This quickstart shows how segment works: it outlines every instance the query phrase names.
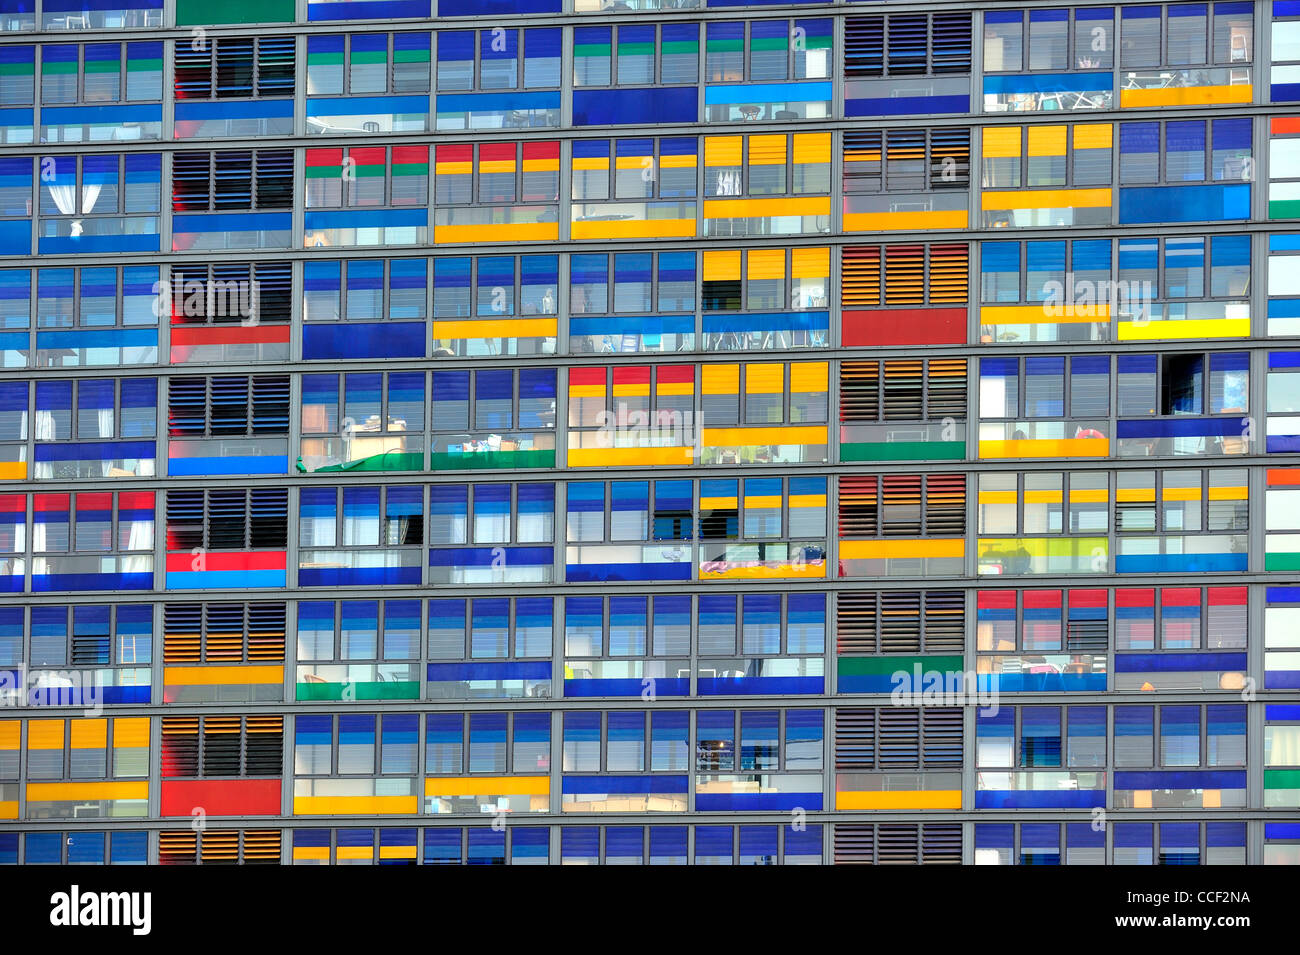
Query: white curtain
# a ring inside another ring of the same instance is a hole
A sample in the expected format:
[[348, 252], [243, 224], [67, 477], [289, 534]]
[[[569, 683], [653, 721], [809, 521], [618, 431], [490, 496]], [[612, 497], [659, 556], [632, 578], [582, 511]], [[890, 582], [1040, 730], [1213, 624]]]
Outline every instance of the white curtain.
[[[99, 409], [97, 425], [99, 438], [114, 438], [114, 409], [110, 407]], [[102, 476], [108, 476], [113, 462], [106, 460], [101, 460]]]
[[153, 571], [154, 520], [137, 520], [130, 523], [126, 549], [133, 551], [144, 551], [148, 552], [121, 557], [121, 571], [127, 573], [149, 573]]
[[75, 214], [75, 185], [46, 185], [51, 197], [60, 213], [64, 215], [70, 215]]

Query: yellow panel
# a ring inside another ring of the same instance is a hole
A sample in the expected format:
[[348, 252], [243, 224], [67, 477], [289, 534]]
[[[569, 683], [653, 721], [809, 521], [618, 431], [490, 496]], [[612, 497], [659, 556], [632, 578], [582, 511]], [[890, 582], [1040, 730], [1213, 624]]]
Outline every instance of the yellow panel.
[[787, 157], [787, 137], [783, 134], [776, 135], [754, 135], [750, 137], [748, 148], [748, 158], [750, 166], [763, 165], [784, 165]]
[[823, 494], [819, 495], [816, 494], [804, 495], [789, 495], [788, 501], [791, 508], [815, 507], [824, 507], [826, 503], [826, 495]]
[[1113, 128], [1111, 124], [1084, 124], [1075, 126], [1073, 132], [1073, 145], [1075, 149], [1111, 148], [1113, 140]]
[[662, 156], [658, 159], [660, 167], [665, 169], [672, 168], [695, 168], [697, 164], [697, 156], [693, 154], [687, 155], [678, 155]]
[[794, 248], [792, 255], [791, 275], [795, 278], [827, 278], [830, 273], [830, 257], [829, 248], [814, 248]]
[[416, 846], [381, 846], [379, 851], [381, 859], [416, 859]]
[[693, 447], [661, 447], [657, 448], [594, 448], [588, 449], [570, 448], [567, 452], [567, 462], [569, 467], [640, 466], [689, 466], [693, 464]]
[[985, 158], [1002, 158], [1013, 157], [1017, 158], [1021, 156], [1022, 132], [1022, 127], [1016, 126], [1007, 127], [987, 127], [983, 130], [982, 139], [982, 153]]
[[935, 210], [912, 212], [843, 213], [843, 227], [846, 232], [855, 232], [940, 229], [965, 229], [969, 223], [967, 210]]
[[[733, 447], [767, 445], [824, 445], [828, 443], [828, 430], [825, 426], [787, 427], [772, 427], [734, 428], [704, 428], [701, 443], [705, 447]], [[753, 498], [747, 498], [747, 506], [752, 506]]]
[[782, 503], [782, 497], [779, 495], [746, 495], [745, 500], [746, 507], [751, 509], [776, 508], [780, 507]]
[[344, 796], [332, 797], [294, 796], [293, 815], [413, 815], [419, 811], [418, 796]]
[[1032, 157], [1057, 156], [1064, 156], [1066, 152], [1066, 126], [1028, 126], [1028, 155]]
[[979, 457], [986, 458], [1104, 457], [1109, 455], [1109, 443], [1107, 439], [1084, 438], [1077, 439], [1003, 440], [980, 440], [979, 445]]
[[17, 720], [5, 720], [0, 722], [0, 750], [18, 750], [20, 743], [21, 723]]
[[948, 539], [912, 539], [859, 541], [841, 540], [839, 544], [839, 556], [848, 559], [921, 558], [958, 558], [965, 555], [965, 541], [961, 538]]
[[1101, 324], [1110, 322], [1110, 304], [1100, 303], [1090, 306], [1079, 306], [1081, 312], [1076, 312], [1076, 306], [1062, 303], [1050, 312], [1047, 302], [1033, 305], [999, 306], [982, 306], [980, 310], [980, 323], [985, 324], [1058, 324], [1091, 323]]
[[821, 197], [782, 197], [747, 199], [706, 199], [704, 203], [704, 218], [729, 218], [764, 217], [786, 215], [829, 215], [831, 211], [831, 201], [829, 196]]
[[329, 846], [294, 846], [292, 852], [292, 858], [295, 860], [303, 859], [324, 860], [328, 860], [329, 856]]
[[170, 667], [164, 667], [164, 685], [181, 686], [249, 684], [283, 684], [283, 666], [261, 665], [237, 665], [233, 666]]
[[961, 809], [961, 790], [935, 790], [933, 791], [906, 791], [836, 792], [836, 809], [841, 811], [887, 809]]
[[1130, 503], [1155, 502], [1155, 493], [1154, 488], [1121, 488], [1116, 490], [1116, 501], [1119, 503]]
[[1109, 499], [1109, 495], [1107, 489], [1098, 488], [1094, 489], [1075, 489], [1070, 492], [1070, 501], [1072, 504], [1083, 503], [1106, 503]]
[[149, 746], [150, 726], [148, 717], [134, 717], [130, 718], [118, 718], [114, 720], [114, 748], [143, 748]]
[[489, 320], [442, 321], [434, 320], [433, 339], [441, 339], [497, 338], [504, 337], [554, 337], [557, 332], [557, 318], [546, 318]]
[[556, 241], [559, 237], [558, 223], [544, 223], [533, 223], [471, 224], [463, 225], [438, 225], [434, 227], [434, 243], [504, 242], [509, 243], [520, 241]]
[[572, 159], [572, 169], [576, 171], [607, 171], [609, 167], [609, 161], [607, 157], [576, 157]]
[[1118, 326], [1118, 341], [1179, 340], [1250, 337], [1250, 318], [1228, 318], [1221, 319], [1186, 320], [1176, 321], [1120, 322]]
[[1222, 487], [1212, 487], [1208, 489], [1208, 499], [1212, 501], [1217, 500], [1248, 500], [1248, 495], [1247, 488], [1243, 486], [1226, 486]]
[[630, 238], [693, 238], [696, 234], [696, 222], [694, 218], [686, 219], [655, 219], [611, 221], [580, 221], [571, 223], [570, 236], [573, 240], [588, 240]]
[[338, 846], [336, 849], [336, 859], [340, 860], [353, 859], [373, 859], [374, 855], [374, 847], [373, 846]]
[[751, 249], [748, 253], [746, 271], [746, 276], [748, 280], [782, 279], [786, 277], [786, 249]]
[[702, 281], [738, 281], [741, 277], [741, 250], [705, 250], [703, 254]]
[[104, 749], [107, 745], [107, 719], [73, 719], [70, 725], [70, 748], [75, 749]]
[[722, 509], [734, 508], [738, 506], [738, 499], [735, 497], [701, 497], [699, 506], [701, 510]]
[[706, 136], [705, 141], [705, 166], [740, 166], [742, 162], [742, 148], [743, 138], [739, 136]]
[[1110, 207], [1112, 200], [1112, 191], [1109, 187], [1092, 189], [1026, 190], [1007, 192], [984, 192], [981, 196], [982, 208], [986, 210], [1004, 210], [1050, 208], [1093, 208]]
[[702, 565], [700, 572], [700, 579], [771, 579], [794, 578], [825, 579], [826, 574], [825, 561], [818, 563], [808, 563], [796, 568], [793, 564], [782, 564], [776, 567], [758, 566], [738, 567], [721, 570], [706, 570]]
[[0, 480], [23, 480], [27, 478], [27, 466], [26, 462], [0, 462]]
[[704, 364], [701, 369], [701, 390], [703, 395], [727, 395], [739, 393], [739, 365], [733, 364], [720, 365], [716, 364]]
[[827, 133], [801, 133], [794, 135], [793, 161], [797, 164], [829, 163], [831, 159], [831, 135]]
[[64, 749], [64, 719], [56, 720], [32, 720], [28, 721], [27, 738], [27, 749], [32, 750]]
[[26, 792], [28, 802], [120, 800], [147, 800], [149, 785], [147, 781], [120, 782], [116, 781], [101, 781], [99, 782], [74, 782], [28, 783]]
[[747, 363], [745, 376], [746, 380], [745, 390], [746, 394], [781, 394], [785, 390], [784, 367], [783, 363]]
[[1135, 90], [1121, 89], [1121, 108], [1231, 104], [1251, 104], [1253, 100], [1253, 84], [1239, 85], [1143, 89]]
[[517, 776], [477, 777], [429, 777], [425, 779], [425, 796], [523, 795], [537, 795], [550, 796], [550, 776]]
[[18, 802], [16, 801], [0, 801], [0, 819], [7, 819], [16, 820], [18, 817]]
[[1006, 503], [1015, 503], [1018, 499], [1016, 490], [1007, 490], [1005, 491], [980, 491], [978, 494], [978, 503], [983, 504]]
[[515, 171], [515, 160], [480, 160], [479, 167], [480, 173], [507, 173]]
[[815, 393], [828, 391], [828, 363], [822, 362], [800, 362], [791, 364], [790, 378], [791, 382], [790, 389], [792, 393]]

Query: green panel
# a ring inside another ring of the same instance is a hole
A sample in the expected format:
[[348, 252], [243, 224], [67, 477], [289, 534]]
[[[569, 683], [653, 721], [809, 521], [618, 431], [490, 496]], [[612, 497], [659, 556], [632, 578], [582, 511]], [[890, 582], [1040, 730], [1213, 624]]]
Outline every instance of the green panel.
[[[391, 452], [375, 455], [356, 461], [320, 467], [314, 473], [354, 471], [416, 471], [424, 469], [424, 456], [422, 452]], [[306, 473], [300, 458], [297, 466], [300, 473]]]
[[350, 685], [353, 691], [348, 698], [358, 700], [417, 700], [419, 696], [419, 683], [415, 681], [400, 681], [396, 682], [357, 682], [349, 684], [339, 683], [298, 683], [296, 697], [297, 701], [339, 701], [344, 699], [344, 687]]
[[493, 452], [465, 453], [435, 452], [431, 455], [431, 470], [439, 471], [444, 470], [513, 469], [555, 468], [555, 450], [536, 450], [526, 451], [518, 450]]
[[1265, 790], [1276, 789], [1300, 789], [1300, 770], [1264, 770], [1264, 786]]
[[901, 460], [916, 461], [939, 460], [964, 460], [966, 451], [965, 442], [921, 442], [853, 442], [842, 444], [840, 450], [841, 460], [845, 462]]
[[1300, 200], [1270, 200], [1268, 204], [1268, 219], [1289, 219], [1300, 218]]
[[1295, 571], [1300, 570], [1300, 553], [1265, 553], [1265, 571]]
[[294, 22], [296, 15], [296, 5], [294, 0], [176, 0], [176, 22], [178, 26], [201, 26], [240, 23], [269, 23]]
[[838, 674], [842, 676], [887, 675], [902, 670], [911, 674], [917, 664], [924, 670], [961, 671], [964, 666], [964, 658], [959, 655], [927, 656], [913, 656], [849, 657], [841, 656], [837, 657]]

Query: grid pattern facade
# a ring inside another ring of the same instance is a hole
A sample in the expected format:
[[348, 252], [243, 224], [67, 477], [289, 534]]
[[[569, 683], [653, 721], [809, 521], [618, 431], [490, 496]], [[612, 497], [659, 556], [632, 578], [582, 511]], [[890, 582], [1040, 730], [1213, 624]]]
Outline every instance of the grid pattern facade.
[[1300, 1], [1114, 4], [657, 0], [0, 0], [0, 863], [345, 864], [1300, 864], [1300, 148]]

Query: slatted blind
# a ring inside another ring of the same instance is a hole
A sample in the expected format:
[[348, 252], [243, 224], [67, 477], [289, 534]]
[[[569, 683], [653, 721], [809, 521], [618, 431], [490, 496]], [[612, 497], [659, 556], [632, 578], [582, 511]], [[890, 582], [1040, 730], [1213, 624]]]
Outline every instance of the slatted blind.
[[254, 316], [258, 325], [289, 323], [291, 317], [292, 301], [292, 272], [290, 262], [261, 262], [257, 263], [219, 263], [210, 265], [189, 263], [172, 268], [172, 324], [248, 323]]
[[256, 489], [168, 490], [166, 512], [168, 549], [175, 551], [204, 547], [217, 550], [237, 550], [253, 548], [284, 548], [287, 544], [288, 498], [287, 489], [260, 488]]
[[175, 88], [177, 100], [293, 96], [296, 40], [291, 36], [269, 36], [265, 37], [227, 37], [208, 40], [199, 50], [191, 43], [177, 43], [175, 57]]
[[835, 717], [835, 758], [837, 771], [879, 771], [913, 769], [959, 769], [962, 764], [963, 717], [960, 707], [884, 707], [838, 708]]
[[964, 647], [964, 593], [958, 590], [924, 591], [841, 591], [836, 598], [837, 651], [840, 655], [944, 653], [960, 653]]
[[965, 474], [886, 474], [882, 475], [844, 475], [839, 478], [839, 525], [842, 538], [882, 536], [886, 537], [945, 536], [962, 536], [965, 531]]
[[849, 246], [843, 250], [841, 273], [841, 293], [844, 309], [961, 304], [968, 300], [969, 265], [969, 247], [966, 243]]
[[282, 602], [217, 603], [184, 602], [166, 604], [164, 610], [164, 663], [200, 663], [280, 662], [285, 658], [286, 620], [286, 604]]
[[839, 823], [834, 826], [834, 861], [836, 865], [857, 864], [960, 864], [962, 847], [961, 823]]
[[213, 211], [242, 211], [292, 207], [293, 149], [259, 149], [254, 150], [181, 151], [173, 154], [173, 209], [178, 212]]
[[159, 835], [159, 861], [161, 865], [266, 864], [279, 864], [281, 857], [281, 830], [256, 829], [252, 830], [222, 829], [208, 828], [201, 833], [190, 830], [161, 831]]
[[209, 715], [201, 717], [162, 717], [162, 754], [161, 765], [163, 777], [264, 777], [281, 775], [283, 767], [283, 716], [244, 716]]
[[845, 21], [845, 73], [847, 77], [871, 77], [969, 73], [972, 67], [972, 22], [970, 13], [901, 14], [850, 16]]
[[222, 375], [218, 376], [180, 376], [169, 379], [168, 411], [169, 433], [173, 436], [230, 436], [288, 434], [289, 428], [290, 377], [286, 375]]

